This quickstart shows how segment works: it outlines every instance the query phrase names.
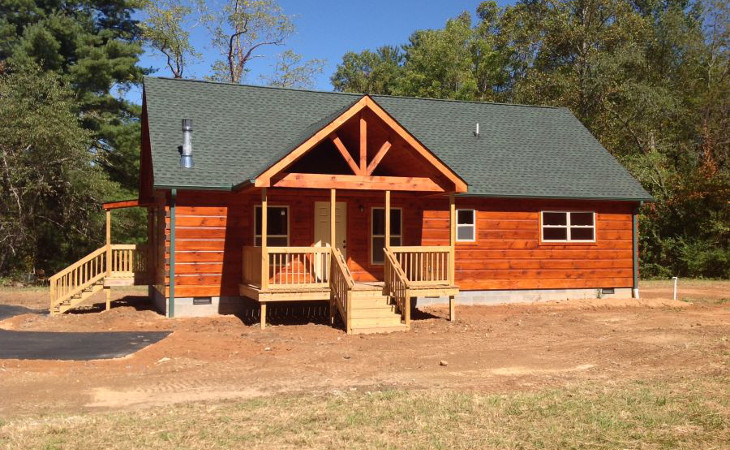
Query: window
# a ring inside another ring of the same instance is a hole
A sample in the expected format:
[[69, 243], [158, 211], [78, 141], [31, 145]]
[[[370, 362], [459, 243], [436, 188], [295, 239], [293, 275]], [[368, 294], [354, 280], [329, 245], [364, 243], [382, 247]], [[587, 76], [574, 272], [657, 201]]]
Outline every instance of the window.
[[[384, 264], [385, 230], [385, 212], [384, 208], [372, 208], [371, 233], [371, 264]], [[390, 213], [391, 229], [390, 246], [398, 246], [402, 245], [402, 212], [400, 208], [391, 208]]]
[[[285, 206], [267, 206], [267, 232], [268, 236], [267, 241], [267, 246], [277, 247], [288, 246], [289, 238], [289, 209]], [[255, 205], [254, 246], [261, 246], [262, 209], [260, 205]]]
[[474, 242], [476, 239], [476, 215], [475, 210], [469, 209], [461, 209], [457, 211], [456, 238], [456, 242]]
[[593, 212], [554, 212], [542, 211], [542, 241], [547, 242], [595, 242], [595, 218]]

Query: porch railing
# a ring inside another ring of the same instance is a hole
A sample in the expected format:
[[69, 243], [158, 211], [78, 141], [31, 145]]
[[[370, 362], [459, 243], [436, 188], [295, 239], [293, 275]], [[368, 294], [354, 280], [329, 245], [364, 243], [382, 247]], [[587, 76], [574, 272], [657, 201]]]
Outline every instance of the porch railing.
[[111, 271], [113, 275], [121, 277], [131, 277], [137, 274], [144, 274], [147, 270], [147, 245], [123, 244], [115, 244], [111, 246], [111, 262], [112, 264]]
[[410, 313], [411, 309], [410, 300], [411, 300], [409, 291], [410, 283], [392, 248], [384, 248], [385, 259], [384, 262], [384, 275], [385, 293], [395, 300], [396, 306], [401, 314], [401, 318], [407, 326], [410, 326]]
[[243, 254], [243, 281], [248, 284], [258, 286], [264, 290], [286, 290], [298, 288], [318, 288], [325, 289], [329, 288], [331, 254], [330, 247], [269, 247], [264, 250], [260, 247], [244, 247]]
[[256, 286], [261, 286], [262, 272], [261, 268], [262, 266], [262, 248], [260, 247], [247, 246], [243, 248], [243, 259], [242, 263], [243, 277], [243, 283]]
[[348, 335], [352, 329], [350, 317], [351, 319], [352, 290], [354, 286], [354, 281], [341, 252], [336, 248], [332, 248], [332, 259], [330, 280], [331, 312], [336, 308], [340, 313], [345, 325]]
[[451, 263], [451, 247], [445, 246], [395, 246], [390, 248], [395, 259], [399, 264], [403, 271], [406, 278], [412, 287], [422, 286], [448, 284], [452, 284], [450, 279]]

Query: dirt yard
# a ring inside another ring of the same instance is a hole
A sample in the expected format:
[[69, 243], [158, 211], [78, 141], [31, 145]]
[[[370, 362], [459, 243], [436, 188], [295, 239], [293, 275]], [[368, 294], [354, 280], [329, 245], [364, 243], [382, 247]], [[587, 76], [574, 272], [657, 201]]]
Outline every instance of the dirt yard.
[[[449, 323], [445, 307], [429, 307], [417, 316], [411, 332], [381, 335], [349, 336], [322, 323], [272, 326], [264, 330], [233, 316], [199, 319], [165, 319], [150, 309], [141, 289], [116, 290], [114, 308], [107, 312], [96, 309], [54, 317], [30, 312], [0, 321], [0, 329], [41, 331], [172, 330], [171, 336], [124, 359], [81, 362], [0, 360], [0, 418], [48, 414], [130, 409], [200, 400], [242, 399], [276, 394], [395, 389], [414, 390], [448, 389], [482, 394], [533, 391], [549, 387], [561, 388], [575, 382], [596, 382], [727, 376], [730, 363], [730, 282], [693, 281], [682, 284], [681, 298], [695, 298], [695, 303], [671, 300], [671, 282], [645, 282], [642, 300], [599, 300], [499, 306], [457, 307], [457, 322]], [[5, 289], [0, 292], [0, 305], [17, 305], [33, 310], [45, 307], [47, 294], [41, 289]]]

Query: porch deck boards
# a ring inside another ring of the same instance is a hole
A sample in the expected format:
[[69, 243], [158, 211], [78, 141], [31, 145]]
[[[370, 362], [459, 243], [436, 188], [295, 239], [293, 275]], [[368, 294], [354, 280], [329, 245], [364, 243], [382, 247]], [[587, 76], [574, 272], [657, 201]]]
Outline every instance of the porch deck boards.
[[[294, 301], [328, 301], [330, 298], [330, 291], [329, 287], [294, 286], [266, 290], [262, 290], [260, 286], [248, 284], [239, 284], [239, 294], [259, 302]], [[457, 295], [459, 291], [458, 286], [446, 284], [425, 284], [412, 287], [409, 291], [412, 297], [445, 297]], [[355, 282], [353, 291], [361, 293], [369, 292], [378, 293], [382, 293], [384, 286], [384, 282]]]

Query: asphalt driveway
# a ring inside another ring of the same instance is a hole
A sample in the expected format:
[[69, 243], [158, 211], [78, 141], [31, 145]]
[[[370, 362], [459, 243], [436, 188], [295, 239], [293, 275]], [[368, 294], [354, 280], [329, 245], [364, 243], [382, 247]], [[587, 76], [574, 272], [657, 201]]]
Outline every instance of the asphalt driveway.
[[122, 357], [136, 352], [163, 339], [171, 333], [167, 331], [157, 332], [33, 332], [0, 330], [0, 359], [63, 360], [84, 360], [107, 359]]

